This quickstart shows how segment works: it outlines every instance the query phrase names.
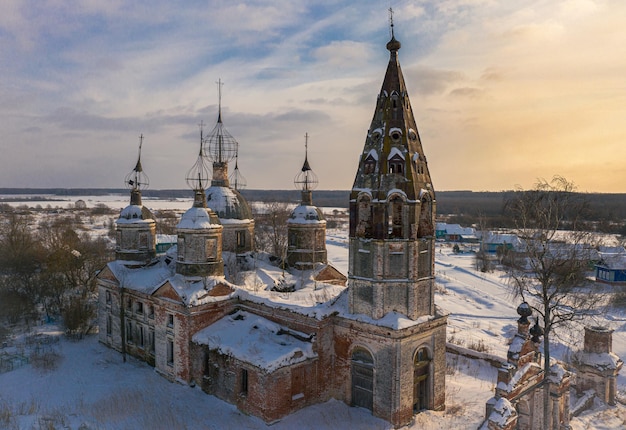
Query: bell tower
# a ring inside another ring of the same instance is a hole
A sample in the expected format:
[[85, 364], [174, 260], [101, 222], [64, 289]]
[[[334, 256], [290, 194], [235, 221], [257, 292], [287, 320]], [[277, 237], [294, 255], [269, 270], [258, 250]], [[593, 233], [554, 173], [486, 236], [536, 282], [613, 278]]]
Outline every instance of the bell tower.
[[414, 320], [424, 315], [434, 315], [434, 237], [435, 195], [398, 57], [401, 44], [394, 36], [392, 21], [391, 26], [391, 39], [386, 46], [390, 56], [385, 76], [378, 96], [374, 113], [366, 138], [350, 197], [349, 270], [349, 304], [351, 314], [365, 314], [377, 320], [393, 310]]

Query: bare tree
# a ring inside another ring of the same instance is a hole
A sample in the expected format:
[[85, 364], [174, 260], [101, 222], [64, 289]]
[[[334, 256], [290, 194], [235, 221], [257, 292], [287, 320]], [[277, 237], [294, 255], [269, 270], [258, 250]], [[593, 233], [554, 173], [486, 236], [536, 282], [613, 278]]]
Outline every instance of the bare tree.
[[290, 213], [287, 203], [281, 202], [268, 202], [255, 215], [255, 227], [256, 237], [255, 242], [258, 249], [262, 251], [268, 252], [277, 257], [284, 259], [287, 246], [287, 223]]
[[27, 320], [35, 315], [35, 307], [39, 300], [38, 280], [44, 258], [42, 249], [32, 232], [33, 218], [29, 215], [12, 211], [5, 214], [0, 220], [0, 304], [0, 315], [6, 317], [12, 322], [17, 322], [22, 316]]
[[[589, 290], [587, 275], [589, 270], [592, 250], [598, 239], [585, 226], [584, 217], [587, 210], [587, 201], [583, 194], [575, 192], [574, 184], [559, 176], [555, 176], [550, 182], [539, 180], [534, 189], [526, 191], [518, 190], [506, 206], [515, 223], [515, 231], [522, 244], [515, 258], [510, 259], [509, 273], [515, 295], [527, 302], [536, 313], [543, 326], [544, 371], [547, 378], [550, 367], [550, 341], [556, 327], [569, 325], [573, 321], [582, 319], [596, 309], [604, 299], [601, 294]], [[544, 400], [544, 428], [549, 428], [549, 386], [545, 383]]]

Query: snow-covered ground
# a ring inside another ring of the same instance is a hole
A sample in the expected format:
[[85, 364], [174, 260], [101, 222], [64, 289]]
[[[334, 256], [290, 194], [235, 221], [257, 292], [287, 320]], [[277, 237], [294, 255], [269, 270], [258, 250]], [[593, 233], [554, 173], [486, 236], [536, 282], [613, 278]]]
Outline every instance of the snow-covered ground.
[[[45, 428], [98, 429], [133, 429], [137, 428], [164, 429], [343, 429], [348, 428], [371, 429], [390, 429], [390, 424], [372, 416], [369, 411], [351, 407], [335, 400], [304, 409], [269, 427], [258, 419], [244, 415], [233, 406], [203, 393], [200, 389], [169, 382], [157, 374], [152, 367], [130, 358], [124, 363], [120, 354], [99, 344], [93, 336], [82, 341], [74, 342], [63, 339], [52, 347], [59, 355], [55, 368], [46, 370], [31, 364], [0, 374], [0, 428], [19, 429]], [[450, 246], [438, 243], [436, 258], [437, 292], [436, 303], [449, 312], [448, 341], [467, 347], [477, 347], [496, 356], [506, 357], [507, 343], [516, 330], [516, 308], [519, 303], [508, 292], [505, 275], [497, 272], [485, 274], [475, 271], [473, 254], [453, 254]], [[483, 419], [485, 403], [493, 394], [497, 371], [488, 364], [448, 354], [446, 386], [447, 410], [443, 412], [428, 411], [415, 416], [415, 423], [406, 429], [476, 429]], [[604, 407], [576, 418], [571, 423], [574, 430], [591, 429], [620, 429], [626, 427], [626, 407], [619, 405], [611, 408]], [[601, 313], [594, 322], [613, 328], [613, 351], [626, 358], [626, 313], [612, 311]], [[347, 273], [347, 231], [330, 229], [327, 234], [328, 259], [343, 273]], [[36, 327], [41, 332], [60, 335], [53, 324]], [[582, 329], [571, 333], [562, 333], [562, 337], [574, 339], [580, 345]], [[557, 342], [554, 349], [555, 354], [565, 358], [569, 349]], [[618, 390], [626, 392], [626, 375], [618, 376]], [[177, 208], [186, 207], [179, 202]]]

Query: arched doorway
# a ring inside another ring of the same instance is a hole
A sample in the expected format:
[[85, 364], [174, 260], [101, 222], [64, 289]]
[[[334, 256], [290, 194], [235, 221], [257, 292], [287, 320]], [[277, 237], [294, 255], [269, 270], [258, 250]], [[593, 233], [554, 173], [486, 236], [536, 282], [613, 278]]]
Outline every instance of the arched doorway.
[[351, 359], [352, 394], [352, 406], [362, 407], [373, 411], [373, 388], [374, 363], [372, 355], [368, 351], [363, 348], [358, 348], [353, 351]]
[[429, 385], [430, 363], [431, 361], [426, 348], [420, 348], [415, 355], [414, 366], [414, 396], [413, 407], [414, 413], [427, 409], [429, 406]]

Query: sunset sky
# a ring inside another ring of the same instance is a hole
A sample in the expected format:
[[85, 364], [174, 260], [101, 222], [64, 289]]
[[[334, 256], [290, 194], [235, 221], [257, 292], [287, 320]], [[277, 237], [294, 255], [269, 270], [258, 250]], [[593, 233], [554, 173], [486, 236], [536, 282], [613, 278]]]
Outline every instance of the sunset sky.
[[561, 175], [574, 182], [582, 192], [626, 192], [626, 3], [622, 0], [475, 0], [405, 1], [274, 0], [240, 1], [3, 0], [0, 6], [0, 187], [123, 187], [124, 176], [135, 166], [140, 133], [145, 136], [141, 161], [154, 189], [185, 188], [185, 173], [194, 164], [199, 144], [199, 122], [208, 134], [217, 120], [217, 80], [221, 78], [223, 123], [240, 144], [239, 166], [251, 189], [290, 189], [304, 159], [304, 133], [309, 135], [309, 162], [319, 178], [319, 189], [350, 189], [389, 58], [385, 45], [390, 37], [388, 7], [394, 7], [395, 36], [402, 44], [399, 56], [435, 189], [489, 191], [531, 187], [538, 179]]

